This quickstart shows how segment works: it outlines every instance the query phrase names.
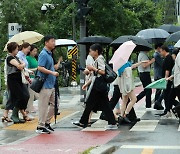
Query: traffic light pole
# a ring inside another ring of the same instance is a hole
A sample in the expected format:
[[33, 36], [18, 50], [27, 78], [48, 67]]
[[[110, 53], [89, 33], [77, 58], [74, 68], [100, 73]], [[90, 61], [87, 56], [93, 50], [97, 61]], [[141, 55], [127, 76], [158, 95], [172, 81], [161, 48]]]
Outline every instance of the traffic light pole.
[[[84, 68], [85, 68], [86, 52], [86, 46], [84, 45], [80, 45], [80, 66]], [[85, 82], [85, 74], [84, 76], [83, 71], [80, 71], [80, 93], [81, 97], [80, 101], [83, 102], [84, 102], [85, 98], [85, 92], [86, 91], [82, 90], [82, 87]], [[86, 37], [86, 19], [84, 18], [82, 18], [80, 22], [80, 39], [84, 37]]]

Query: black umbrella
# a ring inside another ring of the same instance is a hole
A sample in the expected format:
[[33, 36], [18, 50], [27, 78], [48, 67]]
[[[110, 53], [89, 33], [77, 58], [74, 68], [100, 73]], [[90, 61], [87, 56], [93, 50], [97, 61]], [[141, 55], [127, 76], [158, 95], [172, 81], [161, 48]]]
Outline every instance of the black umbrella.
[[178, 26], [171, 24], [165, 24], [163, 25], [162, 25], [158, 28], [161, 29], [162, 29], [166, 31], [171, 34], [172, 33], [174, 33], [180, 31], [180, 26]]
[[136, 36], [126, 35], [125, 36], [121, 36], [115, 40], [111, 43], [111, 46], [117, 46], [115, 47], [119, 46], [125, 42], [129, 41], [133, 41], [133, 43], [135, 43], [137, 45], [135, 49], [133, 50], [136, 51], [148, 51], [152, 49], [152, 45], [150, 44], [145, 40], [141, 38]]
[[109, 44], [113, 41], [111, 38], [102, 36], [88, 36], [90, 37], [85, 37], [81, 39], [76, 43], [80, 44], [89, 45], [96, 43], [108, 45]]
[[179, 41], [180, 39], [180, 31], [178, 32], [176, 32], [170, 35], [166, 40], [166, 42], [175, 42], [175, 43]]
[[146, 40], [150, 43], [154, 43], [155, 44], [160, 43], [164, 43], [165, 40], [170, 34], [166, 31], [162, 29], [161, 29], [151, 28], [153, 29], [148, 29], [142, 30], [139, 32], [138, 32], [136, 36], [140, 37]]

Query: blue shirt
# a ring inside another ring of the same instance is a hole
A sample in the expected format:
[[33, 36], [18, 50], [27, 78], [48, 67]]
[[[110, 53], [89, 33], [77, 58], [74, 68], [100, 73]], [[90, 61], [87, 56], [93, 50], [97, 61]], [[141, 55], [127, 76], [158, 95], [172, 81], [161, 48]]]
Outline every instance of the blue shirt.
[[25, 68], [28, 68], [28, 62], [26, 58], [26, 55], [21, 51], [19, 51], [17, 55], [18, 58], [25, 63]]
[[[39, 55], [38, 60], [38, 66], [45, 67], [45, 68], [54, 72], [55, 71], [54, 67], [54, 64], [52, 56], [52, 52], [48, 51], [46, 51], [48, 50], [44, 48]], [[41, 73], [43, 72], [38, 71], [38, 75], [42, 77], [45, 77], [47, 76], [45, 83], [44, 82], [43, 88], [47, 89], [51, 89], [54, 88], [55, 82], [56, 81], [56, 77], [50, 74], [48, 74], [48, 77], [47, 74]]]

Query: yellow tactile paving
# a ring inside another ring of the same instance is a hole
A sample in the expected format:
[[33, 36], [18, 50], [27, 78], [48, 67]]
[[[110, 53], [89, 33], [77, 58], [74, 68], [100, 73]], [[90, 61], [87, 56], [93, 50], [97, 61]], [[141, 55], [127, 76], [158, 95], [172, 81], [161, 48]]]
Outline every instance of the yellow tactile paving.
[[[19, 130], [28, 131], [32, 131], [36, 130], [38, 122], [38, 120], [36, 116], [35, 120], [31, 121], [32, 122], [27, 122], [23, 124], [14, 124], [9, 126], [3, 129], [12, 130]], [[75, 111], [70, 111], [68, 110], [66, 111], [67, 110], [63, 111], [62, 110], [61, 115], [57, 116], [57, 120], [62, 119], [62, 118], [67, 116], [73, 113]], [[51, 122], [54, 122], [54, 118], [53, 118]]]
[[146, 148], [142, 150], [144, 151], [141, 152], [141, 154], [153, 154], [154, 150], [155, 149], [148, 148], [150, 149]]

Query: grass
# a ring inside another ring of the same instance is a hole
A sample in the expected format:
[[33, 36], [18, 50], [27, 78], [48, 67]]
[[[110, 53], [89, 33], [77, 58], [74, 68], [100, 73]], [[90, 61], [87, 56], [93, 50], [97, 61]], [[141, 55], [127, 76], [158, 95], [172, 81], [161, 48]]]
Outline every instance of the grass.
[[83, 152], [79, 154], [90, 154], [90, 151], [94, 149], [95, 148], [97, 147], [91, 147], [89, 148]]

